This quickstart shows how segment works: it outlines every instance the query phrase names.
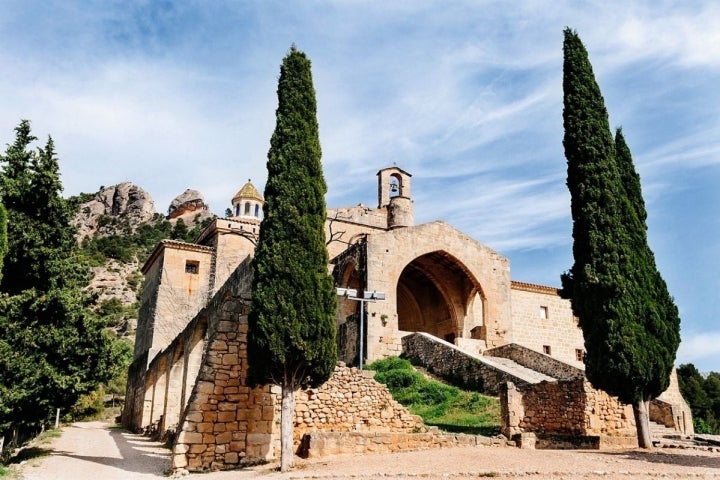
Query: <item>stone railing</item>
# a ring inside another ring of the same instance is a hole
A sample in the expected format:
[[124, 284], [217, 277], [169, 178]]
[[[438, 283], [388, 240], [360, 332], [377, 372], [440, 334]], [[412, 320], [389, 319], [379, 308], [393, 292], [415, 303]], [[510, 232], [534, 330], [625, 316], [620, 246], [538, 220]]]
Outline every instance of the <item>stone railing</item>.
[[403, 353], [409, 360], [420, 365], [454, 385], [492, 395], [498, 395], [499, 384], [510, 381], [520, 386], [529, 383], [485, 362], [481, 357], [477, 357], [467, 353], [450, 343], [425, 333], [419, 332], [402, 337]]
[[517, 344], [509, 344], [488, 350], [482, 353], [487, 356], [504, 358], [509, 359], [525, 367], [557, 379], [565, 379], [583, 377], [585, 373], [580, 369], [540, 353]]

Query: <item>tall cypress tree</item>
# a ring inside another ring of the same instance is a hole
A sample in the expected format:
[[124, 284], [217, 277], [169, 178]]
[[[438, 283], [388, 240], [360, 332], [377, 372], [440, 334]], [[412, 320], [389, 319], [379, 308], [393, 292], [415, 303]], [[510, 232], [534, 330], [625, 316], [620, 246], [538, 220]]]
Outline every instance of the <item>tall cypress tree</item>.
[[638, 176], [621, 132], [613, 139], [609, 126], [607, 111], [584, 46], [576, 33], [567, 28], [564, 32], [564, 144], [568, 167], [568, 186], [571, 196], [574, 265], [562, 278], [563, 296], [570, 299], [584, 336], [586, 374], [593, 386], [605, 390], [632, 405], [635, 413], [639, 446], [651, 447], [648, 420], [648, 402], [667, 388], [679, 340], [679, 320], [676, 308], [656, 267], [653, 254], [647, 243], [645, 219], [646, 215]]
[[272, 136], [267, 165], [268, 177], [264, 194], [264, 216], [253, 263], [252, 306], [249, 318], [248, 345], [248, 382], [252, 385], [272, 383], [282, 387], [281, 440], [281, 467], [284, 472], [293, 466], [293, 429], [295, 392], [303, 385], [318, 386], [329, 378], [336, 362], [335, 317], [336, 302], [332, 279], [327, 273], [328, 255], [325, 243], [324, 223], [326, 216], [325, 194], [326, 188], [321, 166], [321, 151], [316, 113], [316, 102], [309, 58], [293, 46], [282, 62], [279, 81], [275, 131]]

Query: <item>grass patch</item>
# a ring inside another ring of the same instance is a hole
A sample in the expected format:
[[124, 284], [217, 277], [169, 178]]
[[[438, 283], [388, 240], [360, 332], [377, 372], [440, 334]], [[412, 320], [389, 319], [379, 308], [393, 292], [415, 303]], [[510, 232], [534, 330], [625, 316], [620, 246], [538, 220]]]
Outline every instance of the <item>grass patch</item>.
[[466, 391], [435, 380], [429, 380], [415, 370], [409, 361], [395, 356], [374, 362], [367, 368], [376, 371], [375, 378], [378, 382], [387, 385], [393, 396], [398, 402], [409, 408], [412, 413], [420, 416], [427, 425], [431, 425], [450, 432], [477, 434], [489, 436], [496, 435], [500, 429], [500, 407], [498, 398], [486, 396], [476, 392]]

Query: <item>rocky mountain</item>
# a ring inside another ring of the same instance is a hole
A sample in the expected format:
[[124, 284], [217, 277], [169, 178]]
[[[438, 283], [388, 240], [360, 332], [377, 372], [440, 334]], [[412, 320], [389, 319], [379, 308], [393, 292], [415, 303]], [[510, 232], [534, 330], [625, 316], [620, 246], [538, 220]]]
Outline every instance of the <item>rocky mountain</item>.
[[154, 202], [150, 195], [140, 187], [129, 182], [125, 182], [114, 186], [103, 188], [96, 194], [94, 198], [80, 205], [79, 211], [73, 221], [78, 230], [78, 241], [82, 242], [86, 237], [115, 235], [135, 232], [140, 225], [156, 220], [157, 214]]
[[185, 224], [191, 228], [196, 224], [200, 223], [207, 218], [214, 216], [210, 211], [208, 203], [206, 204], [203, 196], [198, 190], [188, 189], [180, 195], [173, 199], [168, 209], [168, 219], [172, 222], [182, 218]]
[[196, 226], [198, 230], [206, 220], [214, 217], [200, 192], [189, 188], [170, 203], [167, 217], [157, 212], [152, 197], [142, 188], [128, 181], [109, 187], [103, 187], [93, 195], [81, 194], [78, 212], [72, 222], [78, 229], [77, 240], [89, 261], [95, 265], [91, 268], [93, 277], [86, 289], [97, 295], [97, 305], [99, 309], [112, 310], [116, 320], [116, 330], [126, 336], [133, 336], [136, 323], [137, 304], [144, 277], [139, 270], [149, 253], [160, 240], [171, 237], [175, 233], [174, 226], [181, 218], [187, 228], [183, 229], [189, 237]]

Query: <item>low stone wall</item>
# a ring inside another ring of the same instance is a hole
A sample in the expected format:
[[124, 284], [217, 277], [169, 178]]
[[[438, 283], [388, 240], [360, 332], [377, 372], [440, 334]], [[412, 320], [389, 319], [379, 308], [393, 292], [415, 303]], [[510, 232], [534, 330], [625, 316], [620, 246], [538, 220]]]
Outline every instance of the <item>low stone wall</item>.
[[349, 368], [340, 362], [336, 367], [331, 378], [319, 388], [300, 391], [296, 396], [294, 437], [297, 443], [308, 432], [326, 431], [345, 432], [356, 431], [397, 432], [421, 431], [426, 429], [420, 417], [411, 414], [406, 408], [395, 401], [387, 388], [373, 379], [374, 372]]
[[488, 350], [482, 353], [487, 356], [505, 358], [509, 359], [523, 366], [557, 379], [565, 379], [583, 377], [584, 371], [546, 355], [540, 353], [517, 344], [509, 344]]
[[463, 434], [445, 434], [434, 431], [421, 433], [357, 432], [314, 432], [306, 434], [303, 438], [302, 447], [299, 452], [301, 456], [308, 458], [318, 458], [341, 454], [385, 453], [403, 451], [412, 451], [463, 446], [505, 446], [509, 444], [506, 440]]
[[484, 362], [479, 358], [474, 357], [450, 343], [428, 334], [418, 332], [402, 337], [403, 353], [407, 358], [420, 364], [433, 373], [456, 385], [491, 395], [498, 395], [500, 383], [513, 382], [520, 385], [528, 383], [523, 380], [517, 378]]
[[549, 444], [556, 443], [561, 445], [563, 436], [600, 437], [600, 445], [624, 445], [634, 440], [636, 445], [636, 430], [631, 406], [624, 404], [604, 391], [593, 389], [585, 378], [572, 379], [518, 386], [509, 383], [502, 386], [500, 397], [501, 402], [502, 432], [510, 438], [532, 432]]

